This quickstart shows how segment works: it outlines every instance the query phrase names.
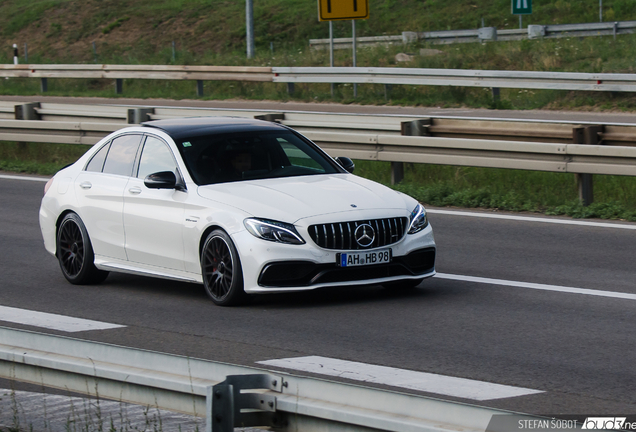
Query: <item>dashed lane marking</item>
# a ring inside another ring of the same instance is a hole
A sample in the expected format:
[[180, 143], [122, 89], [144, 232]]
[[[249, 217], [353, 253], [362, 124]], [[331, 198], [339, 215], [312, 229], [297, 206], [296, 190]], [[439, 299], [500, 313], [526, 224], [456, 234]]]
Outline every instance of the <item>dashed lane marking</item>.
[[4, 306], [0, 306], [0, 321], [10, 322], [20, 324], [50, 329], [68, 332], [77, 332], [93, 330], [103, 330], [126, 327], [122, 325], [71, 317], [67, 316], [28, 310]]
[[448, 396], [482, 401], [522, 396], [543, 393], [543, 391], [462, 378], [361, 363], [317, 356], [278, 359], [256, 362], [263, 365], [272, 366], [359, 381], [396, 387]]
[[0, 179], [20, 180], [31, 181], [43, 182], [47, 182], [50, 178], [36, 177], [25, 176], [13, 175], [0, 175]]
[[584, 226], [632, 230], [636, 230], [636, 224], [613, 222], [602, 222], [579, 220], [564, 219], [543, 217], [510, 215], [479, 212], [474, 212], [436, 209], [427, 209], [427, 213], [434, 214], [439, 214], [457, 216], [484, 218], [511, 220], [529, 222]]
[[620, 292], [608, 291], [580, 288], [534, 283], [513, 281], [470, 276], [437, 273], [434, 277], [441, 279], [469, 282], [494, 285], [507, 286], [539, 290], [578, 294], [595, 296], [613, 298], [632, 300], [636, 300], [636, 294]]

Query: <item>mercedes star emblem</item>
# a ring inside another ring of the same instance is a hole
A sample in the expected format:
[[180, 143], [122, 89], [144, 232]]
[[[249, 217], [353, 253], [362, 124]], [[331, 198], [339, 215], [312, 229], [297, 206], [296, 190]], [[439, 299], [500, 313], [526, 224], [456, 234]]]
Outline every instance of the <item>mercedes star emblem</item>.
[[371, 225], [367, 224], [360, 224], [356, 229], [354, 234], [356, 242], [360, 246], [364, 248], [368, 247], [372, 245], [375, 239], [375, 233], [374, 229]]

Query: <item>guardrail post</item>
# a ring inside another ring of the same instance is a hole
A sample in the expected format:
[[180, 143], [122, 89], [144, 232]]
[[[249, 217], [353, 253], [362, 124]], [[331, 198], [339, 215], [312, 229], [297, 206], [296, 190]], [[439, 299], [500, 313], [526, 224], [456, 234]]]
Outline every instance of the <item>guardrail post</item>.
[[392, 85], [390, 84], [386, 84], [384, 85], [385, 95], [385, 100], [389, 101], [391, 97]]
[[414, 43], [418, 42], [419, 36], [417, 32], [407, 31], [403, 31], [402, 34], [403, 43], [406, 44]]
[[203, 81], [201, 80], [197, 80], [197, 95], [198, 97], [202, 97], [204, 94]]
[[48, 82], [47, 78], [41, 78], [41, 92], [44, 93], [48, 91]]
[[[428, 128], [431, 124], [431, 118], [426, 119], [420, 119], [411, 121], [401, 122], [401, 135], [408, 136], [430, 136]], [[404, 162], [391, 162], [391, 184], [396, 184], [401, 182], [404, 177]]]
[[496, 27], [483, 27], [478, 29], [478, 38], [479, 42], [490, 41], [496, 41], [497, 39], [497, 31]]
[[[40, 120], [40, 117], [35, 108], [40, 108], [40, 102], [31, 102], [33, 103], [28, 103], [14, 106], [14, 116], [16, 120]], [[20, 152], [26, 152], [27, 148], [27, 142], [18, 142], [17, 145]]]
[[295, 87], [293, 82], [289, 82], [291, 83], [287, 83], [287, 91], [289, 95], [292, 95], [294, 93]]
[[494, 87], [490, 90], [492, 90], [493, 100], [495, 107], [499, 104], [500, 100], [500, 88], [498, 87]]
[[206, 432], [233, 432], [235, 427], [249, 427], [258, 426], [279, 427], [283, 426], [283, 421], [280, 415], [276, 413], [276, 397], [269, 394], [243, 391], [248, 390], [264, 389], [281, 393], [284, 385], [282, 377], [278, 377], [266, 374], [254, 374], [250, 375], [228, 375], [224, 381], [207, 389], [206, 407], [208, 406]]
[[401, 122], [401, 135], [406, 136], [431, 136], [428, 129], [432, 122], [430, 118], [425, 119], [421, 119], [410, 121]]
[[254, 116], [255, 119], [268, 121], [271, 122], [280, 123], [280, 121], [285, 119], [285, 114], [283, 113], [268, 113], [270, 114], [258, 115]]
[[[594, 126], [574, 127], [573, 130], [573, 144], [585, 144], [596, 145], [600, 143], [599, 134], [603, 132], [605, 126], [599, 125]], [[589, 206], [593, 201], [593, 178], [592, 174], [576, 173], [579, 199], [583, 206]]]
[[542, 25], [528, 25], [528, 39], [536, 39], [545, 37], [546, 33], [546, 26]]
[[122, 94], [123, 90], [123, 79], [117, 79], [115, 80], [116, 94]]
[[40, 102], [33, 102], [19, 105], [15, 105], [14, 110], [14, 115], [16, 120], [40, 120], [40, 117], [35, 108], [40, 108]]
[[127, 110], [127, 124], [139, 124], [143, 122], [151, 120], [150, 114], [154, 114], [155, 108], [132, 108]]
[[399, 183], [403, 180], [404, 176], [404, 163], [402, 162], [391, 162], [391, 184], [394, 185]]

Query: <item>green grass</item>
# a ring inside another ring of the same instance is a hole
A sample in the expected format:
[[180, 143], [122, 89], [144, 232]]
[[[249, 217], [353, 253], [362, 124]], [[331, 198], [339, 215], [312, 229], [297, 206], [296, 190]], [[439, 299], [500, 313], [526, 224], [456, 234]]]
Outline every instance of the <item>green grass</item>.
[[46, 175], [52, 175], [65, 166], [74, 162], [90, 148], [90, 146], [84, 145], [51, 144], [43, 143], [28, 143], [0, 142], [0, 170], [19, 173], [37, 174]]
[[[414, 197], [423, 203], [435, 206], [450, 206], [466, 208], [483, 208], [510, 211], [523, 211], [577, 217], [588, 217], [636, 221], [636, 177], [594, 175], [594, 193], [595, 201], [590, 207], [583, 207], [578, 201], [578, 190], [575, 175], [570, 174], [516, 170], [413, 164], [405, 164], [405, 179], [394, 188]], [[356, 161], [356, 174], [388, 185], [390, 181], [390, 163], [380, 162]]]

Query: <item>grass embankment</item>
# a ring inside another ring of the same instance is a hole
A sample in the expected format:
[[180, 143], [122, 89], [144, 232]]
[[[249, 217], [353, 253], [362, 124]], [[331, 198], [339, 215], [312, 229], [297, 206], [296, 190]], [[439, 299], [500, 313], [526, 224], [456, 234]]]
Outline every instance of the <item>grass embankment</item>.
[[[131, 0], [124, 2], [112, 0], [4, 0], [0, 5], [0, 45], [8, 47], [0, 53], [0, 63], [12, 63], [11, 43], [29, 44], [29, 63], [193, 64], [275, 66], [329, 66], [327, 51], [309, 51], [308, 39], [328, 37], [328, 24], [317, 22], [315, 1], [261, 0], [255, 2], [256, 58], [245, 59], [244, 1], [211, 0]], [[574, 175], [522, 171], [413, 165], [408, 167], [405, 181], [396, 187], [429, 204], [534, 211], [588, 217], [636, 219], [636, 179], [629, 177], [595, 176], [595, 205], [584, 209], [576, 203], [577, 191]], [[636, 72], [636, 34], [617, 37], [598, 37], [428, 46], [424, 44], [358, 50], [358, 66], [598, 72]], [[285, 85], [268, 83], [205, 82], [205, 99], [233, 98], [450, 107], [479, 107], [524, 109], [634, 110], [636, 99], [632, 94], [502, 89], [500, 102], [495, 106], [489, 89], [409, 86], [394, 86], [388, 101], [383, 86], [360, 85], [355, 99], [350, 85], [339, 85], [333, 97], [329, 85], [297, 85], [294, 95], [287, 94]], [[357, 23], [358, 36], [396, 35], [404, 31], [425, 31], [478, 28], [483, 17], [485, 25], [501, 28], [518, 28], [517, 17], [510, 15], [510, 0], [458, 0], [451, 2], [439, 0], [370, 0], [371, 19]], [[49, 174], [77, 158], [86, 147], [11, 143], [0, 145], [0, 170]], [[533, 15], [524, 17], [524, 25], [593, 22], [598, 21], [598, 2], [555, 0], [534, 5]], [[123, 97], [196, 98], [193, 82], [125, 80]], [[111, 80], [49, 80], [49, 95], [116, 97]], [[604, 20], [636, 20], [636, 3], [632, 0], [604, 0]], [[11, 79], [0, 81], [0, 95], [39, 95], [39, 80]], [[388, 164], [358, 161], [358, 174], [389, 183]], [[397, 63], [394, 56], [399, 52], [419, 53], [419, 48], [435, 48], [443, 52], [433, 56], [415, 56], [411, 62]], [[335, 37], [349, 37], [352, 29], [349, 22], [335, 22]], [[351, 66], [350, 51], [336, 51], [335, 66]], [[173, 58], [172, 41], [177, 45]]]
[[[4, 0], [0, 5], [0, 45], [8, 48], [0, 51], [0, 62], [11, 63], [13, 52], [9, 47], [16, 42], [22, 51], [24, 43], [29, 43], [29, 63], [189, 64], [299, 66], [328, 66], [328, 52], [309, 51], [308, 39], [328, 37], [328, 23], [318, 23], [315, 1], [261, 0], [254, 3], [256, 58], [245, 59], [245, 2], [214, 0], [130, 0], [126, 2], [111, 0], [36, 0], [26, 3], [21, 0]], [[603, 37], [444, 45], [433, 46], [443, 54], [425, 57], [417, 56], [412, 62], [396, 63], [394, 55], [401, 51], [416, 53], [426, 44], [358, 50], [358, 66], [366, 66], [595, 72], [635, 72], [636, 35], [622, 35], [617, 38]], [[406, 86], [394, 86], [387, 102], [383, 86], [361, 85], [354, 100], [351, 86], [340, 85], [332, 98], [329, 85], [296, 85], [295, 95], [287, 95], [284, 85], [228, 82], [206, 82], [206, 98], [221, 99], [234, 98], [340, 102], [345, 103], [412, 105], [450, 107], [480, 107], [526, 109], [607, 109], [630, 110], [636, 108], [636, 98], [631, 95], [587, 92], [502, 90], [501, 102], [495, 106], [489, 89]], [[424, 31], [478, 28], [483, 17], [485, 25], [504, 29], [518, 27], [517, 17], [510, 14], [510, 0], [458, 0], [451, 2], [436, 0], [370, 0], [370, 19], [357, 22], [358, 36], [395, 35], [405, 31]], [[598, 2], [554, 0], [534, 5], [533, 15], [524, 17], [524, 25], [598, 22]], [[126, 80], [123, 96], [132, 97], [195, 98], [194, 83]], [[112, 83], [107, 80], [49, 80], [49, 95], [115, 96]], [[604, 0], [604, 20], [636, 20], [636, 3], [632, 0]], [[39, 94], [39, 80], [1, 80], [0, 94]], [[353, 58], [348, 50], [336, 51], [336, 66], [350, 66]], [[350, 36], [352, 26], [348, 22], [335, 22], [336, 37]], [[177, 47], [173, 58], [172, 41]]]

